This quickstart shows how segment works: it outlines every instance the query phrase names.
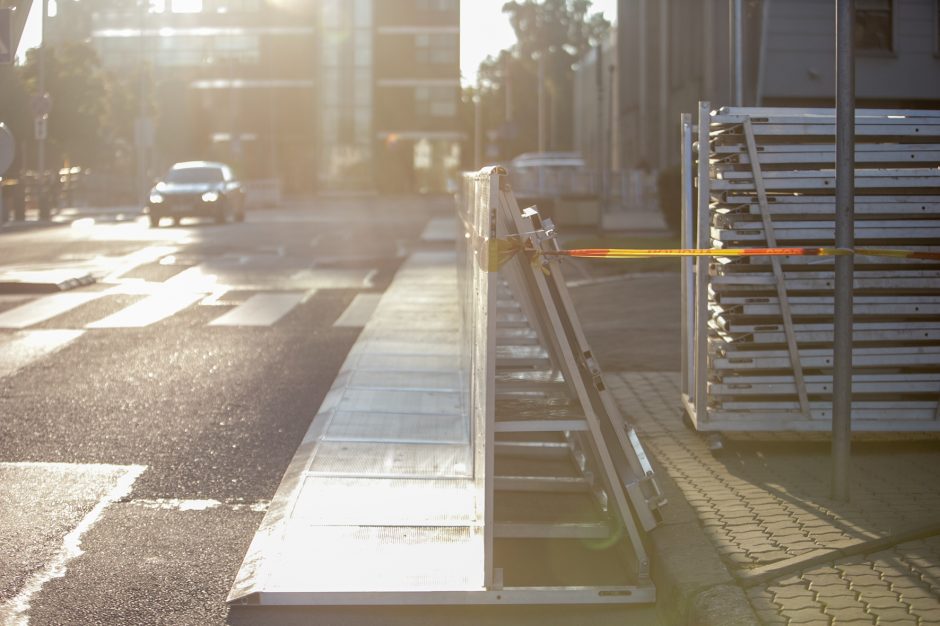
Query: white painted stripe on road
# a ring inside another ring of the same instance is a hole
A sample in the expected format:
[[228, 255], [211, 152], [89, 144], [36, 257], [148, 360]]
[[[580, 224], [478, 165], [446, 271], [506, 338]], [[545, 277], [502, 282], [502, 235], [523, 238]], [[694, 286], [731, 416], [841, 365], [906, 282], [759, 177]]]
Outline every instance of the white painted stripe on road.
[[[136, 465], [125, 466], [96, 465], [95, 467], [125, 470], [125, 474], [117, 480], [114, 486], [63, 539], [62, 547], [43, 568], [35, 572], [25, 583], [18, 594], [0, 606], [0, 621], [7, 626], [27, 626], [29, 622], [29, 611], [32, 599], [48, 581], [65, 576], [69, 562], [83, 554], [81, 543], [82, 538], [98, 521], [106, 509], [113, 503], [128, 495], [137, 479], [148, 467]], [[80, 464], [28, 463], [5, 463], [1, 465], [28, 467], [75, 467], [78, 472], [89, 466]]]
[[198, 500], [188, 499], [181, 499], [162, 498], [158, 499], [132, 499], [129, 504], [150, 509], [180, 511], [202, 511], [219, 508], [225, 508], [226, 510], [237, 511], [266, 512], [270, 503], [267, 501], [245, 502], [240, 501], [224, 502], [212, 499], [202, 499]]
[[243, 303], [209, 323], [210, 326], [271, 326], [299, 304], [305, 297], [305, 293], [279, 293], [275, 294], [256, 294]]
[[18, 332], [0, 339], [0, 378], [12, 375], [20, 369], [41, 358], [57, 351], [83, 334], [83, 330], [37, 330]]
[[98, 321], [88, 324], [86, 328], [94, 329], [113, 328], [140, 328], [148, 326], [169, 317], [186, 308], [202, 298], [206, 294], [202, 293], [166, 291], [162, 293], [147, 297], [142, 300]]
[[43, 322], [101, 297], [104, 292], [70, 292], [48, 295], [6, 311], [0, 314], [0, 328], [7, 328], [20, 329]]
[[141, 265], [152, 263], [163, 257], [177, 252], [179, 248], [175, 247], [159, 246], [150, 246], [116, 259], [108, 265], [108, 273], [101, 278], [101, 282], [110, 283], [116, 281], [123, 275], [131, 271]]
[[339, 318], [333, 324], [334, 327], [364, 327], [371, 318], [383, 294], [373, 293], [357, 294], [354, 299]]

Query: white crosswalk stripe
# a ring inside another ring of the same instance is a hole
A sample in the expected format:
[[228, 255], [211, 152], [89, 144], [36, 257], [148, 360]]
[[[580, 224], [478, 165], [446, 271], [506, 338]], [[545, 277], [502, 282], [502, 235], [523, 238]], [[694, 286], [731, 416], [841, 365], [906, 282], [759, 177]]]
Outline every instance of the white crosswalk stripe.
[[94, 329], [117, 328], [142, 328], [163, 320], [187, 308], [202, 298], [206, 294], [181, 291], [168, 291], [147, 297], [109, 316], [87, 325], [86, 328]]
[[369, 293], [365, 294], [358, 294], [339, 318], [333, 324], [334, 327], [340, 327], [351, 328], [364, 327], [371, 317], [377, 306], [382, 294], [374, 293]]
[[0, 328], [21, 329], [40, 323], [67, 312], [102, 296], [104, 292], [70, 292], [48, 295], [37, 299], [4, 312], [0, 314]]
[[78, 330], [36, 330], [34, 331], [22, 331], [7, 335], [0, 335], [0, 378], [11, 375], [35, 361], [59, 350], [82, 335], [84, 331]]
[[306, 294], [302, 293], [253, 294], [248, 300], [211, 322], [210, 326], [271, 326], [304, 300]]

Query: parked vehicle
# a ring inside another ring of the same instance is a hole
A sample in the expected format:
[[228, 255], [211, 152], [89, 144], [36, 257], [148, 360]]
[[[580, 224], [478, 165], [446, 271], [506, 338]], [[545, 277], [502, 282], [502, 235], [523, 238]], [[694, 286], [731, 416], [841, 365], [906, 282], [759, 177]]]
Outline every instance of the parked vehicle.
[[220, 224], [231, 220], [244, 221], [245, 193], [242, 185], [229, 166], [219, 162], [191, 161], [174, 164], [162, 180], [150, 192], [147, 210], [151, 227], [158, 227], [163, 217], [170, 217], [176, 225], [184, 217], [210, 217]]
[[590, 197], [595, 195], [597, 187], [594, 172], [588, 169], [584, 160], [578, 153], [564, 152], [533, 152], [517, 156], [509, 164], [510, 179], [518, 194], [528, 197]]

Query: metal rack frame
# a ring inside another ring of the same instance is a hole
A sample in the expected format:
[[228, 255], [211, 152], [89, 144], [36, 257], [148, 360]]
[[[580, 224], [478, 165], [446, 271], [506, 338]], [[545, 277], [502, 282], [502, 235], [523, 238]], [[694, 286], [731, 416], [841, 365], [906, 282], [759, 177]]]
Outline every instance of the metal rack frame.
[[[701, 431], [829, 431], [831, 418], [832, 310], [833, 271], [829, 259], [757, 257], [743, 261], [701, 257], [682, 260], [682, 403], [693, 425]], [[834, 112], [830, 109], [747, 108], [725, 107], [713, 112], [708, 102], [701, 102], [696, 119], [682, 115], [682, 248], [832, 245], [834, 222]], [[856, 256], [855, 289], [853, 431], [940, 431], [940, 264], [896, 261]], [[857, 110], [856, 239], [869, 241], [862, 246], [937, 251], [940, 245], [940, 111]]]

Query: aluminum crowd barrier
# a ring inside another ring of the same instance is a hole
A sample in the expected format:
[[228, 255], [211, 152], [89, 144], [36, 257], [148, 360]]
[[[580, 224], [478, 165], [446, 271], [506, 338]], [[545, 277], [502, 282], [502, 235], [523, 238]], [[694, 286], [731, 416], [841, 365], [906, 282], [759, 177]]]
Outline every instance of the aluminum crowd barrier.
[[[551, 222], [541, 218], [535, 209], [519, 209], [503, 170], [492, 167], [465, 177], [460, 221], [464, 228], [459, 264], [464, 326], [462, 350], [472, 378], [468, 392], [474, 416], [473, 425], [487, 429], [473, 438], [485, 446], [487, 510], [486, 538], [488, 571], [484, 579], [521, 598], [542, 603], [616, 603], [651, 602], [655, 596], [641, 533], [656, 526], [663, 500], [636, 432], [621, 416], [586, 341], [559, 267], [561, 260], [538, 255], [537, 250], [557, 249]], [[539, 562], [539, 541], [568, 542], [576, 548], [595, 545], [573, 559], [596, 563], [599, 570], [614, 573], [606, 585], [585, 585], [574, 576], [568, 583], [544, 581], [540, 588], [513, 586], [531, 566], [523, 556], [527, 545], [532, 563]], [[597, 545], [611, 545], [609, 551], [595, 549]]]
[[618, 414], [586, 345], [555, 260], [532, 265], [528, 255], [539, 247], [552, 245], [550, 229], [534, 211], [519, 212], [501, 169], [491, 168], [464, 178], [456, 251], [417, 251], [401, 266], [354, 345], [289, 466], [249, 548], [228, 597], [233, 611], [252, 623], [274, 623], [295, 613], [278, 613], [278, 607], [306, 607], [330, 616], [382, 606], [545, 605], [652, 603], [656, 598], [641, 534], [656, 525], [663, 500], [636, 434]]
[[[834, 258], [753, 257], [736, 259], [686, 259], [683, 263], [683, 397], [688, 414], [699, 431], [830, 431], [831, 423]], [[834, 239], [835, 185], [835, 117], [832, 109], [724, 108], [714, 111], [701, 102], [696, 125], [689, 115], [683, 116], [683, 247], [833, 246]], [[858, 431], [939, 431], [940, 423], [940, 263], [928, 260], [855, 256], [852, 429]], [[940, 111], [858, 110], [856, 115], [855, 240], [857, 247], [936, 252], [940, 247]]]

